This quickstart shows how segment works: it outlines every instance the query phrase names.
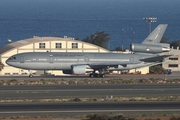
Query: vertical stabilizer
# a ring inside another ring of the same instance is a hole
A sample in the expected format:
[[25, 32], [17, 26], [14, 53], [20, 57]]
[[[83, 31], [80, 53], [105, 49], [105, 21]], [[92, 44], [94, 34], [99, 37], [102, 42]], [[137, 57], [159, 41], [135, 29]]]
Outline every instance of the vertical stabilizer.
[[161, 40], [168, 25], [166, 24], [159, 24], [149, 35], [142, 43], [143, 44], [153, 44], [160, 43]]

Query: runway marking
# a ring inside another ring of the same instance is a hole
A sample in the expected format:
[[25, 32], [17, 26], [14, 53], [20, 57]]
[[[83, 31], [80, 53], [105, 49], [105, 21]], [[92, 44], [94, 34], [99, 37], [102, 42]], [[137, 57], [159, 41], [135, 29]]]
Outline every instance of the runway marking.
[[158, 109], [153, 109], [151, 110], [81, 110], [67, 111], [16, 111], [8, 112], [10, 111], [4, 112], [0, 112], [0, 114], [11, 114], [26, 113], [80, 113], [95, 112], [170, 112], [168, 111], [175, 112], [179, 112], [180, 110], [180, 109], [170, 109], [164, 110], [166, 109], [162, 109], [156, 110]]

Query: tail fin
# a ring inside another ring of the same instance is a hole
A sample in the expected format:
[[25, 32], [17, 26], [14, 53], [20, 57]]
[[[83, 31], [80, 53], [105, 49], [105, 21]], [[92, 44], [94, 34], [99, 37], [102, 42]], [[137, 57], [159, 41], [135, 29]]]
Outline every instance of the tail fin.
[[149, 35], [142, 43], [143, 44], [151, 44], [149, 45], [155, 44], [156, 46], [156, 43], [160, 43], [161, 40], [168, 25], [166, 24], [159, 24]]

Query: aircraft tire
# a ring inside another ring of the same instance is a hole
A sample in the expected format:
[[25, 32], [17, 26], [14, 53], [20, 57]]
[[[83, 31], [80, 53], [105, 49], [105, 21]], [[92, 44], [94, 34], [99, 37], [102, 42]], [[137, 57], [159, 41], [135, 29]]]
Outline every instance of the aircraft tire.
[[100, 77], [100, 74], [98, 74], [94, 75], [98, 78]]
[[94, 76], [95, 75], [91, 73], [90, 75], [89, 73], [89, 77], [93, 78]]
[[104, 78], [105, 76], [105, 74], [101, 74], [100, 77]]
[[31, 74], [28, 76], [31, 78], [34, 76]]

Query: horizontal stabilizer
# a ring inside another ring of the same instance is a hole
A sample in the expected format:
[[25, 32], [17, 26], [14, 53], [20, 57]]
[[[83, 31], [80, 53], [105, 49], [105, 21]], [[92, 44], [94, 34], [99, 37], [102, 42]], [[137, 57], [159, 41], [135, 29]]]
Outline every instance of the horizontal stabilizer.
[[156, 56], [148, 58], [140, 59], [140, 61], [147, 62], [157, 62], [161, 61], [165, 58], [173, 55], [162, 55], [160, 56]]

